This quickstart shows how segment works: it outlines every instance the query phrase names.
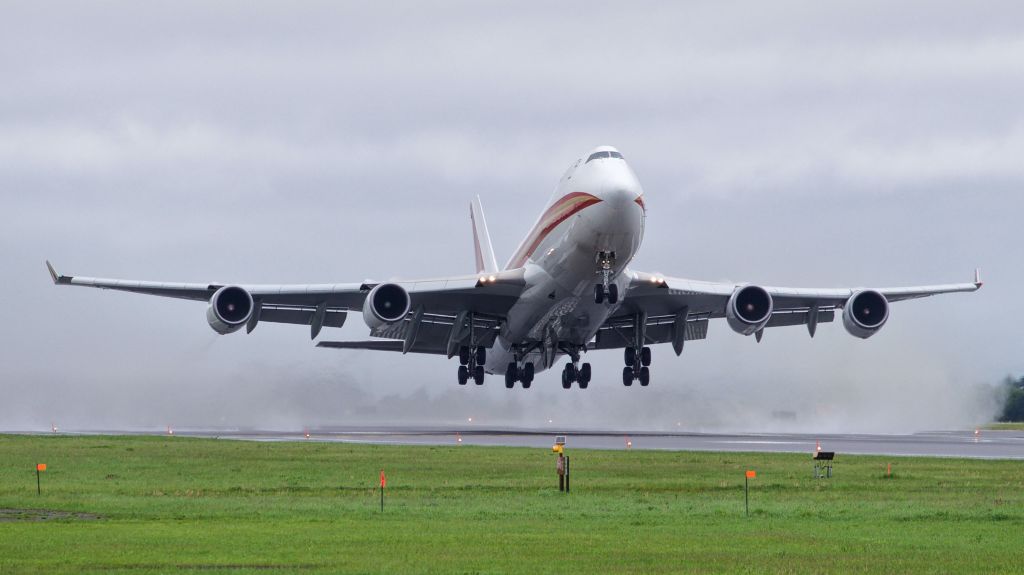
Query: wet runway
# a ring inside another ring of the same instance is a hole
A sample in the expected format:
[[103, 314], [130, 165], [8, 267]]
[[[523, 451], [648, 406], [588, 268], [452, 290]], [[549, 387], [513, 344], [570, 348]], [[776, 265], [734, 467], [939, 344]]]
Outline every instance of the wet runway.
[[308, 431], [288, 432], [248, 430], [176, 430], [177, 435], [260, 441], [312, 441], [412, 445], [456, 445], [507, 446], [550, 448], [556, 435], [567, 435], [567, 447], [601, 449], [644, 449], [690, 451], [768, 452], [812, 453], [820, 442], [821, 450], [847, 454], [866, 454], [904, 456], [960, 457], [998, 459], [1024, 459], [1024, 431], [981, 431], [927, 432], [905, 435], [838, 434], [729, 434], [638, 432], [603, 430], [582, 430], [572, 431], [513, 429], [483, 429], [466, 426], [447, 428], [391, 428], [369, 427], [314, 429]]

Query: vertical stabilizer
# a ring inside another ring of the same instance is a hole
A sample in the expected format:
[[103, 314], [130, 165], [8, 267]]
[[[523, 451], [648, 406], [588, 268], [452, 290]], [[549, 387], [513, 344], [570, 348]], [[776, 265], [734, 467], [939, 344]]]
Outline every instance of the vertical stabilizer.
[[476, 266], [476, 273], [495, 273], [499, 272], [479, 195], [472, 201], [470, 214], [472, 224]]

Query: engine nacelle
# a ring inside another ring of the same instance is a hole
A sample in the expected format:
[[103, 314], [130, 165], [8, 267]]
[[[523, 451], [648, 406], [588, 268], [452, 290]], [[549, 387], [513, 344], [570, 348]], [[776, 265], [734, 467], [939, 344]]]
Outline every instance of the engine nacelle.
[[405, 318], [411, 308], [411, 299], [407, 291], [399, 285], [391, 283], [384, 283], [378, 285], [371, 290], [364, 301], [363, 312], [364, 321], [372, 330], [382, 325], [399, 321]]
[[844, 306], [843, 313], [843, 323], [845, 328], [851, 335], [865, 339], [876, 333], [887, 321], [889, 314], [889, 304], [883, 294], [873, 290], [863, 290], [855, 293], [850, 297]]
[[771, 296], [762, 286], [748, 285], [736, 289], [728, 301], [726, 311], [727, 324], [736, 332], [745, 335], [750, 335], [764, 328], [771, 318], [773, 311], [773, 301]]
[[211, 298], [209, 307], [207, 311], [207, 319], [211, 328], [218, 333], [223, 335], [237, 331], [249, 321], [254, 308], [254, 302], [250, 293], [242, 287], [236, 286], [224, 286], [217, 290]]

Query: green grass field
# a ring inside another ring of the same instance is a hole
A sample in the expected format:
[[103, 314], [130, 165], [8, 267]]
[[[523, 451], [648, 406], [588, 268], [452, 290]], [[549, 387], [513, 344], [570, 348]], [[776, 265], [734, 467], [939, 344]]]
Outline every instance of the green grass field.
[[[568, 496], [558, 493], [552, 453], [540, 449], [480, 447], [402, 447], [308, 442], [272, 443], [161, 437], [0, 436], [0, 573], [104, 572], [157, 573], [179, 570], [241, 573], [271, 570], [320, 572], [559, 573], [780, 572], [1024, 572], [1024, 466], [1022, 462], [840, 456], [832, 480], [813, 480], [809, 455], [572, 450], [573, 490]], [[743, 516], [743, 475], [753, 468], [750, 518]], [[381, 514], [376, 483], [382, 466], [388, 475], [386, 510]], [[35, 463], [46, 462], [42, 496], [36, 496]], [[53, 511], [91, 514], [54, 516]], [[890, 460], [894, 475], [884, 476]]]
[[1019, 431], [1024, 430], [1024, 422], [994, 422], [985, 426], [984, 429], [992, 430], [1015, 431]]

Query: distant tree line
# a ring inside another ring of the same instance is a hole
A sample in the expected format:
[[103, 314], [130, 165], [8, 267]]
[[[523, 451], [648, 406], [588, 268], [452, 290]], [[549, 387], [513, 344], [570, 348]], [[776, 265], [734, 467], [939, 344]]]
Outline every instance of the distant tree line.
[[1015, 380], [1009, 376], [1003, 381], [1003, 385], [1006, 392], [1006, 399], [1003, 411], [1001, 415], [998, 419], [1003, 422], [1024, 422], [1024, 377]]

